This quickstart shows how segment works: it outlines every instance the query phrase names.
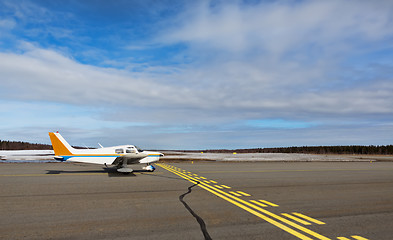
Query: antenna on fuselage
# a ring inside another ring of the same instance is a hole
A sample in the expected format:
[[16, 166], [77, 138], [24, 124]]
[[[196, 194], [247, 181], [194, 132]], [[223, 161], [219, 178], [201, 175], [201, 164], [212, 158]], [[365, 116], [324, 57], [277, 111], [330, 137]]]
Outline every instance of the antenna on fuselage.
[[99, 142], [98, 145], [102, 148], [104, 148]]

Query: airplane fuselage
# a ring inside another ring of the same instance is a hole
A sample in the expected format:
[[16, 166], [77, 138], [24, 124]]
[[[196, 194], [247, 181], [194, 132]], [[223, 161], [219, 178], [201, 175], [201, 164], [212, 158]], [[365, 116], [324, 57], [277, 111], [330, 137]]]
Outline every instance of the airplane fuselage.
[[112, 164], [116, 158], [121, 157], [127, 157], [131, 162], [133, 158], [139, 163], [151, 163], [159, 161], [159, 157], [163, 155], [157, 152], [145, 151], [139, 152], [135, 146], [131, 145], [121, 145], [123, 146], [108, 147], [96, 149], [75, 149], [71, 155], [65, 155], [55, 156], [55, 160], [65, 161], [82, 162], [100, 164]]

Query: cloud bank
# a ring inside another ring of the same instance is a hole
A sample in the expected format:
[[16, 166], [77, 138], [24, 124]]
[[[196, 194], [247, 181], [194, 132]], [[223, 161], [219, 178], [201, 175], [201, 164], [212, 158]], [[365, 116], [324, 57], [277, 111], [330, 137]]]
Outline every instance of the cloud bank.
[[[116, 36], [107, 36], [113, 40], [109, 48], [115, 52], [108, 56], [102, 46], [89, 46], [79, 35], [83, 30], [67, 26], [63, 27], [68, 36], [57, 34], [58, 26], [47, 22], [56, 41], [41, 43], [34, 37], [17, 35], [29, 13], [26, 7], [12, 15], [6, 13], [0, 20], [0, 29], [4, 35], [1, 39], [0, 66], [1, 80], [0, 99], [11, 104], [27, 102], [46, 108], [58, 104], [66, 109], [86, 109], [85, 117], [71, 127], [62, 121], [60, 128], [81, 133], [96, 132], [88, 136], [101, 137], [110, 135], [112, 139], [126, 140], [130, 135], [148, 145], [160, 148], [199, 148], [265, 146], [357, 144], [389, 144], [392, 139], [387, 133], [391, 130], [393, 119], [393, 61], [391, 57], [393, 53], [393, 4], [388, 1], [264, 1], [248, 4], [238, 1], [200, 1], [182, 5], [168, 16], [156, 14], [160, 28], [149, 28], [149, 35], [137, 40], [127, 33], [127, 28], [117, 29], [125, 34], [121, 41]], [[87, 20], [78, 17], [76, 12], [64, 12], [61, 16], [82, 22]], [[54, 16], [49, 7], [32, 5], [44, 15]], [[86, 45], [85, 58], [74, 52]], [[38, 121], [24, 125], [42, 130]], [[96, 126], [95, 130], [85, 127], [90, 120]], [[79, 47], [64, 40], [74, 38]], [[55, 127], [58, 119], [54, 118], [49, 127]], [[17, 128], [24, 124], [19, 123], [6, 129]], [[102, 60], [88, 60], [98, 55]], [[11, 40], [15, 40], [10, 48], [6, 48]], [[371, 139], [365, 137], [365, 131]]]

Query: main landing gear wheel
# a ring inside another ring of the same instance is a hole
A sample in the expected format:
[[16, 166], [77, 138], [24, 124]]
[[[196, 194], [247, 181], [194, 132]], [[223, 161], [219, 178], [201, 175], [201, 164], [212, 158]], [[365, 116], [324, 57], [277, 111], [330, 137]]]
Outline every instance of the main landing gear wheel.
[[117, 171], [124, 174], [129, 174], [134, 171], [132, 170], [134, 169], [126, 168], [118, 168]]

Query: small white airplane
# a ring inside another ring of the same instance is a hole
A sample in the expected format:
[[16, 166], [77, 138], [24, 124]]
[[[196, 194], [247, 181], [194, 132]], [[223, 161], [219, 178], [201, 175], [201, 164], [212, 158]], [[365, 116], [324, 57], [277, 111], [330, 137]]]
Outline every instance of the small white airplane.
[[156, 168], [151, 163], [159, 161], [160, 157], [164, 156], [161, 152], [144, 151], [133, 145], [126, 145], [110, 147], [103, 147], [96, 149], [76, 149], [72, 147], [68, 143], [58, 132], [49, 132], [50, 139], [54, 150], [56, 160], [63, 161], [78, 162], [99, 164], [108, 165], [113, 165], [117, 167], [117, 171], [123, 173], [131, 173], [134, 169], [128, 168], [128, 164], [144, 163], [148, 165], [142, 169], [153, 172]]

